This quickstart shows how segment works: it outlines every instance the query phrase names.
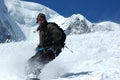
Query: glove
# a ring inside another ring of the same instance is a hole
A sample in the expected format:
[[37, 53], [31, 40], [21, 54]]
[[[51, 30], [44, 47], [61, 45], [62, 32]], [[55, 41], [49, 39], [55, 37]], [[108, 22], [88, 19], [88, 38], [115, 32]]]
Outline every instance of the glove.
[[45, 48], [44, 48], [40, 47], [42, 48], [37, 48], [36, 50], [37, 52], [41, 51], [45, 51]]
[[37, 51], [41, 48], [44, 48], [40, 45], [38, 45], [35, 50]]
[[40, 48], [37, 50], [42, 51], [46, 50], [44, 49], [46, 48]]

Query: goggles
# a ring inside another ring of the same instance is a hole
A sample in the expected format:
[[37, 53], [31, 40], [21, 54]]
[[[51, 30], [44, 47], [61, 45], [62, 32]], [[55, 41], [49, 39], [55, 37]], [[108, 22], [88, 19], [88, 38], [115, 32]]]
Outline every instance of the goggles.
[[44, 18], [37, 18], [37, 21], [44, 21]]

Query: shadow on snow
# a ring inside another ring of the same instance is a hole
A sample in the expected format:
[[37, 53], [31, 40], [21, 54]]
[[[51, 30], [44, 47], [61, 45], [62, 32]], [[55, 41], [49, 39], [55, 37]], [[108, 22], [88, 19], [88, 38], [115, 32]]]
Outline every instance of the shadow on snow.
[[89, 74], [93, 72], [91, 71], [87, 71], [85, 72], [73, 73], [65, 73], [67, 74], [60, 76], [63, 78], [71, 77], [69, 78], [73, 77], [76, 77], [82, 75], [91, 75]]

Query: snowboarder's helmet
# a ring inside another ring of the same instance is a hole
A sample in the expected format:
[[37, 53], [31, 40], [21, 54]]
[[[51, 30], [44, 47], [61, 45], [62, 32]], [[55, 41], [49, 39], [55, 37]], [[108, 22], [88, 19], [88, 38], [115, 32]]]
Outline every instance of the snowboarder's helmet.
[[44, 18], [45, 20], [45, 17], [46, 19], [45, 14], [41, 13], [39, 13], [37, 17], [37, 18], [41, 17], [39, 18]]
[[42, 19], [46, 20], [46, 18], [45, 14], [41, 13], [39, 13], [37, 17], [37, 19], [36, 23], [38, 23], [39, 18], [44, 18]]

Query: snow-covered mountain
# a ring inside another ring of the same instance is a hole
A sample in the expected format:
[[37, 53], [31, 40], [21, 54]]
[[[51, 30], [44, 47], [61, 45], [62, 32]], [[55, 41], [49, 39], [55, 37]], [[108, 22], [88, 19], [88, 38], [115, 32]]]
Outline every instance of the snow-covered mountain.
[[7, 8], [8, 6], [8, 11], [9, 13], [12, 17], [12, 19], [13, 17], [15, 21], [20, 24], [27, 25], [25, 24], [30, 25], [27, 27], [32, 27], [36, 25], [36, 20], [37, 14], [41, 12], [44, 13], [45, 13], [45, 14], [47, 18], [48, 19], [52, 17], [55, 17], [59, 15], [58, 13], [52, 10], [47, 7], [46, 7], [43, 5], [35, 3], [22, 1], [18, 0], [10, 0], [12, 1], [8, 0], [5, 0], [6, 4]]
[[23, 26], [26, 27], [33, 27], [37, 25], [35, 22], [36, 22], [36, 20], [37, 14], [41, 12], [46, 14], [48, 21], [52, 22], [56, 22], [58, 24], [64, 29], [66, 30], [66, 34], [78, 34], [85, 33], [90, 31], [89, 26], [92, 23], [90, 22], [86, 19], [86, 18], [79, 14], [76, 14], [75, 16], [75, 14], [68, 18], [64, 18], [64, 17], [60, 15], [56, 12], [42, 5], [36, 3], [32, 3], [23, 1], [19, 1], [19, 0], [13, 2], [11, 1], [6, 0], [8, 8], [10, 14], [17, 22], [17, 23], [25, 25]]
[[[39, 12], [44, 12], [47, 16], [47, 20], [49, 21], [58, 23], [65, 31], [67, 35], [66, 45], [70, 48], [69, 49], [65, 48], [63, 49], [61, 54], [54, 60], [45, 66], [45, 67], [42, 71], [41, 75], [39, 77], [43, 80], [120, 80], [120, 53], [120, 35], [119, 37], [120, 31], [120, 24], [108, 21], [104, 22], [97, 23], [93, 23], [88, 20], [83, 16], [79, 14], [74, 14], [70, 17], [66, 18], [60, 15], [56, 12], [40, 4], [28, 2], [17, 0], [0, 0], [0, 42], [5, 41], [9, 39], [16, 41], [20, 41], [19, 42], [15, 42], [7, 43], [0, 44], [0, 80], [23, 80], [25, 79], [24, 72], [26, 62], [29, 58], [35, 54], [35, 49], [38, 43], [38, 33], [34, 33], [33, 31], [35, 31], [38, 25], [34, 22], [36, 22], [36, 17]], [[87, 34], [82, 34], [84, 33], [89, 33]], [[72, 49], [73, 53], [71, 51]]]
[[[45, 14], [48, 20], [49, 19], [52, 17], [53, 18], [59, 15], [58, 13], [48, 8], [43, 5], [35, 3], [22, 1], [18, 0], [5, 0], [5, 5], [6, 5], [8, 9], [8, 13], [12, 18], [15, 22], [20, 28], [24, 34], [26, 39], [28, 39], [26, 40], [30, 39], [31, 35], [31, 27], [33, 27], [37, 26], [36, 22], [36, 18], [38, 14], [39, 13], [41, 12]], [[25, 32], [28, 32], [29, 30], [29, 34]]]
[[[22, 35], [17, 37], [19, 37], [19, 39], [26, 39], [28, 40], [33, 38], [35, 34], [33, 32], [35, 31], [38, 25], [36, 23], [36, 18], [38, 14], [38, 13], [42, 12], [43, 13], [47, 16], [47, 20], [51, 22], [55, 22], [61, 26], [65, 31], [67, 35], [78, 34], [86, 33], [95, 31], [112, 30], [119, 30], [120, 28], [120, 24], [114, 23], [109, 21], [107, 22], [97, 23], [93, 23], [88, 20], [82, 15], [78, 14], [74, 14], [71, 16], [67, 18], [64, 17], [60, 15], [56, 12], [43, 5], [36, 3], [23, 1], [17, 0], [5, 0], [5, 3], [4, 8], [6, 8], [5, 5], [7, 6], [6, 12], [12, 19], [13, 20], [9, 21], [10, 23], [12, 21], [19, 29], [20, 30], [8, 31], [12, 33], [14, 32], [16, 36], [17, 34]], [[24, 36], [24, 38], [20, 38], [22, 37], [20, 36]], [[115, 28], [112, 26], [116, 26], [116, 28]], [[27, 33], [25, 32], [29, 32], [30, 33]], [[13, 24], [12, 28], [14, 26]], [[32, 31], [33, 31], [32, 34], [31, 31]], [[19, 31], [20, 33], [17, 32]], [[3, 0], [2, 1], [3, 3]], [[5, 9], [4, 10], [5, 12]]]
[[90, 26], [92, 23], [88, 21], [85, 17], [79, 14], [74, 15], [76, 14], [73, 15], [70, 17], [62, 24], [65, 29], [66, 27], [65, 31], [66, 29], [66, 33], [67, 35], [72, 34], [78, 34], [87, 33], [91, 31], [90, 28]]
[[105, 22], [96, 23], [91, 25], [92, 30], [95, 31], [120, 31], [120, 24], [115, 23], [110, 21], [103, 21]]
[[13, 18], [8, 14], [8, 9], [7, 9], [3, 0], [0, 0], [0, 42], [4, 42], [8, 39], [14, 40], [15, 41], [24, 40], [25, 38], [24, 34], [23, 33], [19, 27], [15, 22]]

